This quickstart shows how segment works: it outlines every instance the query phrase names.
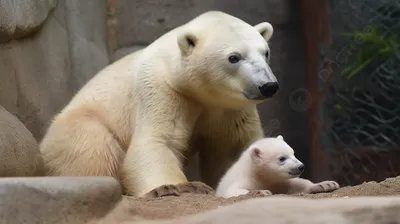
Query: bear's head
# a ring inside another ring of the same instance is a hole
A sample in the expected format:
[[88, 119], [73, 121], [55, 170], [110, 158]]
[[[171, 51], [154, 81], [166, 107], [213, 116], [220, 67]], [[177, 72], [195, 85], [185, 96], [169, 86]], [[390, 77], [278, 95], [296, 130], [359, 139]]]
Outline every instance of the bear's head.
[[249, 151], [252, 162], [253, 167], [255, 171], [259, 175], [264, 176], [270, 180], [274, 180], [279, 181], [288, 179], [298, 177], [303, 173], [304, 169], [304, 164], [296, 158], [294, 154], [294, 150], [286, 143], [281, 135], [280, 135], [275, 138], [274, 137], [268, 138], [264, 138], [257, 141], [250, 146]]
[[279, 87], [277, 80], [270, 67], [270, 60], [271, 54], [268, 42], [271, 38], [273, 34], [273, 28], [271, 24], [267, 22], [263, 22], [253, 26], [237, 18], [221, 12], [215, 11], [211, 11], [201, 15], [184, 25], [178, 30], [177, 43], [180, 49], [181, 69], [181, 88], [187, 93], [204, 103], [229, 108], [237, 108], [249, 105], [263, 102], [265, 99], [270, 98], [278, 91]]

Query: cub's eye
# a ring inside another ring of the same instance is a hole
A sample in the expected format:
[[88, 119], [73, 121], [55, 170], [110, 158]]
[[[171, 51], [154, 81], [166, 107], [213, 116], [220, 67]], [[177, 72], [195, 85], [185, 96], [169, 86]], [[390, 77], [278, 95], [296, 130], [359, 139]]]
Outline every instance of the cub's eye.
[[284, 162], [286, 159], [286, 157], [282, 156], [283, 157], [279, 157], [279, 161], [282, 162]]
[[233, 64], [239, 62], [240, 58], [240, 57], [236, 55], [232, 55], [228, 57], [229, 62]]

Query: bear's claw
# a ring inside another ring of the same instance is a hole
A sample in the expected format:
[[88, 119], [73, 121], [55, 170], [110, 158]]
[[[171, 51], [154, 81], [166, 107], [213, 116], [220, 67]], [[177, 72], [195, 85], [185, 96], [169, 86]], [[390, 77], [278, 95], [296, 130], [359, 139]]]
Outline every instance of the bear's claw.
[[167, 196], [179, 196], [184, 193], [205, 194], [210, 195], [214, 195], [215, 193], [214, 189], [207, 185], [201, 182], [197, 181], [192, 181], [194, 182], [179, 183], [181, 184], [173, 185], [163, 185], [156, 188], [147, 193], [142, 197], [147, 198], [155, 198]]
[[337, 182], [333, 181], [322, 181], [324, 182], [317, 183], [311, 186], [309, 190], [309, 193], [315, 193], [330, 192], [336, 190], [340, 188], [340, 186]]
[[263, 197], [272, 195], [272, 192], [268, 190], [257, 190], [256, 192], [256, 196], [262, 196]]

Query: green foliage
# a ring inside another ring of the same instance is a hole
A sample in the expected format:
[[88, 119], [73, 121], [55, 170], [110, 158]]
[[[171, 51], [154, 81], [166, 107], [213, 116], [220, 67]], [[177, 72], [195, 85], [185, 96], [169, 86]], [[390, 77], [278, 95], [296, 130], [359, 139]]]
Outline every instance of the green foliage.
[[379, 61], [390, 60], [393, 64], [396, 60], [400, 60], [400, 38], [396, 34], [392, 33], [385, 35], [383, 33], [383, 29], [377, 25], [373, 25], [370, 30], [361, 32], [359, 31], [348, 33], [343, 33], [342, 35], [356, 38], [361, 43], [359, 46], [359, 51], [356, 53], [354, 62], [348, 67], [341, 72], [341, 76], [347, 76], [347, 79], [350, 79], [364, 70], [369, 65], [375, 62], [381, 62]]

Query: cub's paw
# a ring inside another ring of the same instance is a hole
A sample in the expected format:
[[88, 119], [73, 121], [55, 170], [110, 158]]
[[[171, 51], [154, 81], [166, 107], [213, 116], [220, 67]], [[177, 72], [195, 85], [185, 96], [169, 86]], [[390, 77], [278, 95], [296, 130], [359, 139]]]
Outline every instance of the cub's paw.
[[255, 191], [255, 196], [261, 197], [270, 196], [272, 195], [272, 192], [268, 190], [259, 190]]
[[314, 184], [310, 187], [308, 192], [311, 193], [315, 193], [330, 192], [336, 190], [340, 188], [340, 186], [337, 182], [333, 181], [324, 181], [322, 182], [316, 183]]
[[155, 198], [169, 196], [179, 196], [184, 193], [205, 194], [210, 195], [214, 195], [215, 193], [214, 189], [207, 185], [201, 182], [195, 181], [191, 182], [181, 183], [180, 184], [174, 185], [163, 185], [156, 188], [147, 193], [142, 197], [147, 198]]

